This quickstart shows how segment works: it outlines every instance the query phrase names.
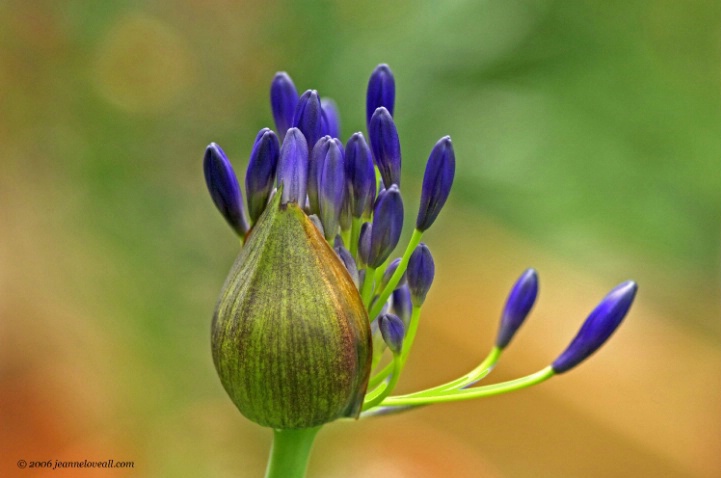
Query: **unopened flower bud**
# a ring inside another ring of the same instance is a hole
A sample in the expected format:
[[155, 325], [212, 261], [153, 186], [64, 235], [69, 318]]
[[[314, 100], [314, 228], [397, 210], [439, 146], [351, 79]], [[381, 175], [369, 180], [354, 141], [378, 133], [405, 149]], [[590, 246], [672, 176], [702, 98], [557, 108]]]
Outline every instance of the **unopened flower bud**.
[[259, 132], [252, 150], [245, 178], [246, 189], [250, 219], [254, 222], [259, 218], [266, 206], [274, 183], [280, 148], [278, 138], [272, 130], [265, 128]]
[[390, 255], [398, 243], [401, 233], [403, 225], [403, 205], [401, 195], [397, 185], [394, 184], [379, 195], [374, 208], [373, 223], [370, 245], [369, 265], [374, 268], [380, 267]]
[[352, 216], [356, 218], [369, 217], [372, 212], [376, 191], [376, 179], [371, 152], [362, 134], [358, 132], [352, 135], [345, 147], [346, 173], [349, 190], [349, 196]]
[[353, 257], [350, 253], [344, 246], [340, 245], [336, 245], [334, 249], [336, 253], [345, 266], [354, 283], [357, 288], [360, 283], [359, 280], [359, 276], [357, 266]]
[[411, 299], [410, 291], [407, 285], [403, 285], [392, 292], [392, 310], [403, 322], [407, 329], [409, 326], [413, 307]]
[[296, 203], [280, 204], [280, 195], [276, 195], [254, 227], [232, 268], [219, 298], [212, 324], [212, 347], [214, 363], [224, 388], [241, 412], [252, 421], [275, 429], [310, 428], [344, 417], [357, 417], [361, 409], [369, 377], [372, 354], [369, 322], [362, 301], [343, 264]]
[[455, 156], [450, 136], [446, 136], [436, 143], [429, 157], [426, 167], [422, 188], [420, 205], [416, 223], [416, 228], [420, 231], [426, 231], [434, 222], [448, 198], [455, 174]]
[[299, 99], [293, 119], [293, 126], [298, 128], [303, 134], [305, 138], [309, 148], [313, 148], [317, 141], [321, 136], [321, 129], [322, 113], [319, 95], [316, 90], [307, 90]]
[[317, 173], [318, 189], [319, 216], [323, 225], [326, 239], [333, 239], [338, 232], [341, 210], [345, 202], [346, 187], [345, 169], [342, 144], [336, 139], [328, 141], [327, 154], [322, 159]]
[[538, 291], [538, 277], [535, 269], [527, 269], [519, 278], [511, 291], [502, 314], [500, 326], [496, 340], [496, 346], [501, 349], [505, 348], [510, 342], [514, 335], [521, 326], [535, 303]]
[[340, 115], [336, 104], [331, 98], [322, 98], [321, 101], [322, 116], [321, 120], [322, 124], [322, 134], [331, 136], [333, 138], [340, 138]]
[[553, 362], [552, 367], [557, 374], [563, 373], [573, 368], [600, 348], [618, 327], [631, 307], [637, 291], [637, 284], [631, 280], [617, 286], [606, 296], [590, 314], [575, 337], [563, 353]]
[[424, 243], [419, 244], [411, 255], [406, 272], [407, 280], [413, 306], [420, 307], [423, 303], [434, 279], [435, 269], [433, 258], [429, 249]]
[[379, 107], [374, 113], [371, 119], [369, 127], [369, 135], [372, 153], [375, 163], [379, 170], [386, 188], [388, 188], [393, 184], [400, 186], [401, 164], [401, 150], [400, 143], [396, 127], [392, 117], [388, 110], [383, 107]]
[[[396, 270], [401, 261], [401, 258], [396, 258], [388, 265], [382, 277], [380, 286], [378, 290], [383, 290], [389, 282]], [[396, 287], [398, 287], [405, 283], [406, 277], [405, 271], [404, 272]]]
[[299, 98], [296, 88], [292, 80], [288, 74], [284, 72], [277, 73], [272, 81], [270, 90], [271, 108], [278, 133], [282, 141], [287, 131], [292, 125], [293, 119]]
[[382, 336], [389, 349], [395, 354], [399, 354], [402, 349], [403, 341], [405, 334], [405, 328], [402, 320], [394, 314], [384, 314], [379, 317], [378, 322]]
[[296, 128], [290, 128], [287, 132], [286, 136], [281, 147], [279, 161], [277, 169], [277, 184], [282, 187], [282, 203], [294, 202], [302, 206], [305, 204], [308, 177], [308, 148], [304, 135]]
[[228, 223], [240, 237], [244, 237], [249, 227], [245, 215], [239, 183], [229, 160], [221, 148], [215, 143], [211, 143], [206, 149], [204, 157], [203, 166], [207, 188], [216, 207]]
[[387, 64], [380, 64], [374, 70], [369, 78], [366, 99], [367, 127], [370, 123], [373, 115], [377, 108], [381, 107], [385, 107], [391, 115], [393, 115], [395, 98], [395, 84], [394, 77], [391, 70]]

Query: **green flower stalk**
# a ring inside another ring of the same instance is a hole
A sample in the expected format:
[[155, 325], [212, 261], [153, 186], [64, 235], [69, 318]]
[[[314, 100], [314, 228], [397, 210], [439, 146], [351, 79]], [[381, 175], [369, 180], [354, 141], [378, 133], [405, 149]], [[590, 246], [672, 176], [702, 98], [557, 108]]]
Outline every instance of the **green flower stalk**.
[[275, 431], [266, 478], [303, 478], [314, 438], [323, 425], [336, 420], [387, 415], [429, 405], [492, 396], [526, 388], [571, 370], [598, 350], [619, 326], [632, 305], [638, 287], [631, 280], [623, 283], [606, 296], [591, 314], [569, 346], [552, 364], [528, 376], [493, 385], [477, 386], [492, 370], [531, 311], [538, 292], [538, 275], [532, 268], [523, 273], [511, 291], [502, 314], [498, 335], [486, 358], [467, 374], [437, 386], [405, 395], [392, 395], [410, 355], [420, 324], [422, 309], [433, 283], [436, 267], [430, 248], [421, 240], [447, 202], [455, 174], [455, 154], [450, 136], [444, 136], [433, 146], [425, 169], [415, 227], [399, 258], [389, 260], [401, 237], [405, 211], [400, 188], [402, 150], [394, 120], [395, 81], [388, 65], [379, 65], [369, 80], [366, 106], [369, 146], [361, 132], [352, 133], [344, 148], [340, 135], [340, 115], [334, 102], [309, 89], [300, 98], [288, 74], [278, 73], [271, 85], [271, 102], [278, 135], [266, 127], [257, 135], [245, 180], [249, 214], [245, 212], [240, 184], [225, 153], [214, 142], [208, 147], [204, 160], [205, 179], [213, 202], [241, 240], [241, 249], [223, 286], [212, 321], [211, 340], [213, 361], [223, 387], [244, 417]]

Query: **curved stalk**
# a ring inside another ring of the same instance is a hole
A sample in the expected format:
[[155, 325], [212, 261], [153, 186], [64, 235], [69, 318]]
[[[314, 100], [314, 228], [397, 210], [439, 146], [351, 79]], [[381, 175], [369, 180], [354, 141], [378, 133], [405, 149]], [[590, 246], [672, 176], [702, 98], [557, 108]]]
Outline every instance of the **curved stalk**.
[[265, 477], [266, 478], [304, 478], [305, 476], [312, 446], [316, 435], [321, 427], [301, 429], [278, 429], [274, 430], [274, 437]]

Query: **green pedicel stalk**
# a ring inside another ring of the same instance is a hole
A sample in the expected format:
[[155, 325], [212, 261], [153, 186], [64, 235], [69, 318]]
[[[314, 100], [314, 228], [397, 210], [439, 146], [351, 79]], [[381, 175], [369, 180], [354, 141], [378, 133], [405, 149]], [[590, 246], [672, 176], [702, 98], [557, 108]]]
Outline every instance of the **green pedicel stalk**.
[[275, 429], [273, 441], [267, 468], [265, 478], [305, 478], [307, 467], [314, 439], [321, 427], [314, 428], [296, 429]]
[[374, 318], [379, 314], [392, 292], [398, 284], [404, 273], [405, 272], [411, 255], [420, 242], [422, 238], [423, 233], [415, 228], [399, 264], [385, 288], [380, 292], [379, 297], [372, 309], [370, 310], [369, 317]]

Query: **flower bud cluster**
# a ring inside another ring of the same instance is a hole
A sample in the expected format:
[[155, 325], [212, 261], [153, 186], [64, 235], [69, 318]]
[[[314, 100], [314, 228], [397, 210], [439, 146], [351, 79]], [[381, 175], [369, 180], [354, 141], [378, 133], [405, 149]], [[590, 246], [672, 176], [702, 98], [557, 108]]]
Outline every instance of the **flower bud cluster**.
[[[435, 222], [448, 199], [455, 175], [455, 153], [450, 136], [441, 137], [430, 151], [422, 183], [414, 230], [399, 258], [391, 259], [402, 237], [405, 209], [401, 189], [402, 157], [399, 131], [395, 122], [395, 80], [388, 65], [380, 65], [371, 73], [366, 94], [366, 132], [354, 132], [343, 142], [339, 109], [335, 102], [310, 88], [300, 95], [288, 73], [277, 73], [270, 84], [270, 103], [276, 130], [260, 129], [253, 144], [245, 178], [247, 213], [236, 176], [226, 155], [215, 142], [208, 145], [204, 160], [205, 179], [213, 202], [244, 244], [219, 300], [213, 325], [214, 361], [226, 389], [245, 416], [273, 428], [300, 428], [314, 426], [345, 416], [357, 416], [360, 411], [384, 413], [414, 406], [502, 393], [528, 386], [573, 368], [600, 347], [619, 325], [633, 302], [637, 286], [631, 281], [619, 286], [594, 310], [569, 347], [547, 368], [529, 377], [488, 387], [468, 388], [487, 375], [530, 313], [538, 293], [538, 275], [532, 268], [524, 272], [513, 287], [503, 311], [494, 348], [477, 369], [455, 381], [424, 391], [397, 397], [389, 397], [405, 364], [418, 327], [420, 312], [435, 277], [435, 260], [421, 237]], [[384, 349], [390, 350], [393, 358], [382, 367]], [[302, 410], [316, 403], [322, 410]], [[297, 330], [307, 330], [308, 336], [297, 335]], [[308, 384], [293, 381], [302, 376]]]

